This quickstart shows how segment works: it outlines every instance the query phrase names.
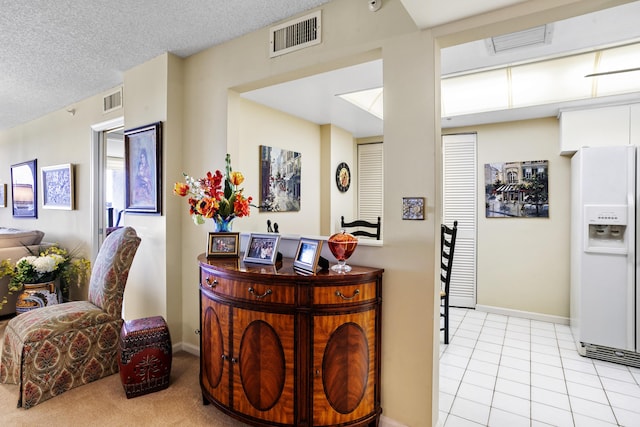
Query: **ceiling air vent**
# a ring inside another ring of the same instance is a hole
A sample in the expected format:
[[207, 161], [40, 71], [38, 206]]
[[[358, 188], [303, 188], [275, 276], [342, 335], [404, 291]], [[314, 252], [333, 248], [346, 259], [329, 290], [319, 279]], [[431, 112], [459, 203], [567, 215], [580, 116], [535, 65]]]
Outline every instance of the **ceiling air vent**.
[[551, 43], [553, 32], [553, 24], [548, 24], [524, 30], [490, 38], [485, 40], [488, 49], [490, 54], [495, 54], [522, 48], [547, 44]]
[[111, 111], [122, 107], [122, 86], [119, 89], [103, 97], [103, 113], [107, 113]]
[[270, 29], [270, 57], [274, 57], [321, 43], [321, 10], [310, 14], [281, 24]]

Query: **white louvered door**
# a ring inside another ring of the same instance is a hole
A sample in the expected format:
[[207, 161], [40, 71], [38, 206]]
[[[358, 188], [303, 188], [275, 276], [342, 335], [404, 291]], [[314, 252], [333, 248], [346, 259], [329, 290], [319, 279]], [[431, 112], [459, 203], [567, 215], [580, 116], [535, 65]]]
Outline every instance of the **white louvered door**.
[[378, 217], [382, 217], [383, 205], [383, 143], [358, 144], [358, 168], [357, 172], [358, 192], [357, 218], [363, 220], [372, 222], [376, 222]]
[[458, 220], [458, 230], [451, 274], [450, 291], [450, 306], [475, 308], [476, 300], [476, 262], [477, 196], [478, 192], [477, 177], [476, 133], [468, 134], [442, 135], [443, 168], [443, 210], [442, 217], [445, 224], [452, 226], [454, 221]]

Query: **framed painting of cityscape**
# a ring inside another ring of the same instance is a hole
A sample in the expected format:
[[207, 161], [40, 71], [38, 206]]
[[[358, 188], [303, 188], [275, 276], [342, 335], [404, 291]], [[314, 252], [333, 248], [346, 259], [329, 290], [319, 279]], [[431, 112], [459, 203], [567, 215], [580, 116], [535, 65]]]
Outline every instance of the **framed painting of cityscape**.
[[300, 211], [301, 181], [301, 153], [283, 149], [260, 145], [260, 207], [261, 211], [279, 212]]
[[501, 163], [489, 163], [484, 165], [485, 183], [485, 210], [487, 218], [549, 218], [548, 160], [536, 160], [534, 161], [521, 161]]
[[43, 209], [51, 209], [74, 210], [74, 185], [73, 164], [63, 164], [61, 165], [42, 167], [41, 170], [43, 193]]

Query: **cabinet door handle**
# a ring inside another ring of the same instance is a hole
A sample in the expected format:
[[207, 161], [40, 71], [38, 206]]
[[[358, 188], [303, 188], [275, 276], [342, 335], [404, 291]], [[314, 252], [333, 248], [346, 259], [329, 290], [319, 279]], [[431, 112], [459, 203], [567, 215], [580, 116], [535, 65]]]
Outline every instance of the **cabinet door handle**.
[[335, 294], [336, 296], [341, 298], [344, 300], [351, 300], [355, 298], [360, 293], [359, 289], [356, 289], [351, 297], [348, 297], [341, 293], [341, 292], [342, 291], [336, 290]]
[[272, 294], [272, 290], [271, 289], [267, 289], [267, 291], [263, 294], [260, 295], [256, 294], [255, 290], [253, 287], [249, 287], [248, 290], [249, 293], [255, 296], [255, 298], [260, 299], [264, 298], [269, 295]]
[[207, 277], [205, 280], [206, 284], [211, 288], [217, 287], [218, 283], [217, 279], [214, 279], [212, 282], [210, 277]]
[[234, 364], [237, 364], [238, 363], [238, 359], [236, 358], [231, 358], [231, 362]]
[[227, 361], [229, 358], [227, 355], [223, 354], [222, 355], [221, 357], [223, 361]]

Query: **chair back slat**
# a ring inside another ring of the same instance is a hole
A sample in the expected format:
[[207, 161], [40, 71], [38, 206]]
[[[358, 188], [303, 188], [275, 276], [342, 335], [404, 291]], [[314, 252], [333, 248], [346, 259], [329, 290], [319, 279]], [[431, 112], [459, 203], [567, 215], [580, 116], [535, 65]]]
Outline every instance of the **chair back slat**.
[[441, 280], [443, 289], [447, 295], [449, 294], [450, 274], [453, 262], [454, 252], [457, 233], [457, 221], [454, 221], [452, 228], [444, 224], [441, 225]]
[[355, 236], [363, 236], [375, 238], [376, 240], [380, 240], [381, 228], [381, 218], [379, 217], [377, 218], [377, 222], [371, 222], [363, 220], [357, 220], [350, 222], [344, 222], [344, 216], [341, 216], [341, 229], [357, 227], [366, 228], [370, 228], [375, 231], [357, 230], [349, 233]]

